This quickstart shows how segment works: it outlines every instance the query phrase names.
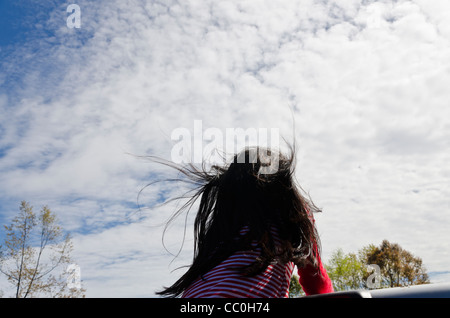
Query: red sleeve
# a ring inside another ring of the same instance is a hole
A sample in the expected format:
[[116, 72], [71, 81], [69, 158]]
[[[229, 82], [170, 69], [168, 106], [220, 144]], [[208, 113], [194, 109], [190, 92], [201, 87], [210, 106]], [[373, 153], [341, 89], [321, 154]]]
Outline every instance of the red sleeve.
[[306, 295], [329, 293], [333, 292], [333, 286], [331, 280], [328, 275], [321, 261], [320, 257], [318, 257], [318, 267], [309, 264], [302, 268], [298, 268], [299, 282], [303, 289]]

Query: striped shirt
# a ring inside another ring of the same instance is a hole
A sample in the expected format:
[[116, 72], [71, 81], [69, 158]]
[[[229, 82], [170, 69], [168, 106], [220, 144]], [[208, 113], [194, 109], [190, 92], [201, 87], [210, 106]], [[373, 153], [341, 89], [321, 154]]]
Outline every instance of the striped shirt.
[[[182, 297], [187, 298], [285, 298], [289, 296], [289, 288], [290, 280], [295, 266], [293, 262], [283, 263], [277, 262], [270, 265], [260, 273], [251, 277], [243, 275], [240, 270], [243, 266], [247, 266], [253, 263], [260, 253], [260, 248], [254, 246], [256, 250], [236, 252], [204, 275], [193, 282], [185, 291]], [[280, 243], [278, 236], [274, 231], [271, 231], [276, 245]], [[240, 233], [242, 235], [249, 231], [246, 226]]]
[[252, 251], [254, 252], [237, 252], [192, 283], [184, 293], [182, 297], [189, 298], [284, 298], [289, 297], [289, 284], [295, 265], [291, 262], [284, 264], [277, 263], [269, 266], [262, 272], [254, 276], [249, 277], [245, 276], [239, 271], [239, 267], [249, 265], [253, 263], [260, 252]]

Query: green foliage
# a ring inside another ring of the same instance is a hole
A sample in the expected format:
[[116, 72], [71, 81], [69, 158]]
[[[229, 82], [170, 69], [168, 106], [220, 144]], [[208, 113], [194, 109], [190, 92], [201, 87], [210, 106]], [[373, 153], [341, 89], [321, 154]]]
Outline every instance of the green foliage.
[[360, 289], [364, 287], [364, 272], [365, 268], [363, 263], [359, 260], [356, 254], [352, 253], [345, 254], [342, 249], [338, 249], [333, 253], [329, 262], [325, 267], [329, 276], [333, 283], [334, 290], [338, 291]]
[[[332, 255], [328, 264], [325, 265], [329, 276], [333, 283], [334, 290], [337, 291], [360, 289], [370, 289], [376, 275], [379, 277], [375, 288], [400, 287], [429, 283], [428, 276], [420, 258], [414, 256], [409, 252], [403, 249], [397, 244], [383, 240], [380, 246], [370, 245], [362, 247], [357, 253], [350, 253], [346, 254], [340, 249], [336, 250]], [[369, 268], [374, 265], [376, 269], [380, 269], [378, 273]]]
[[289, 294], [289, 298], [295, 298], [300, 297], [305, 295], [305, 294], [299, 282], [299, 277], [296, 275], [292, 275], [290, 281]]

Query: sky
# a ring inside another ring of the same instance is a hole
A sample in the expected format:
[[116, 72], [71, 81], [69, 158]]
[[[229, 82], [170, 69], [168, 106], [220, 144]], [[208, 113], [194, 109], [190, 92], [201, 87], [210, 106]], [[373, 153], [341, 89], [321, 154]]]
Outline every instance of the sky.
[[[336, 249], [353, 252], [368, 244], [379, 245], [383, 239], [397, 243], [421, 259], [433, 282], [450, 282], [450, 93], [450, 3], [445, 0], [395, 0], [201, 1], [86, 0], [64, 1], [2, 1], [0, 10], [0, 224], [7, 224], [17, 214], [21, 200], [27, 200], [37, 210], [45, 204], [56, 213], [64, 229], [72, 234], [74, 245], [73, 256], [79, 267], [87, 297], [155, 297], [155, 291], [171, 284], [182, 274], [192, 258], [192, 221], [195, 211], [178, 219], [167, 230], [163, 239], [164, 224], [176, 209], [175, 203], [160, 205], [164, 200], [183, 193], [183, 186], [163, 182], [147, 185], [162, 178], [176, 176], [174, 172], [140, 157], [154, 154], [169, 161], [176, 142], [172, 134], [181, 128], [194, 133], [195, 124], [201, 121], [203, 134], [209, 128], [225, 133], [226, 129], [274, 129], [285, 139], [297, 144], [297, 180], [322, 210], [316, 217], [325, 262]], [[72, 10], [66, 11], [71, 3], [79, 7], [79, 27], [73, 27]]]

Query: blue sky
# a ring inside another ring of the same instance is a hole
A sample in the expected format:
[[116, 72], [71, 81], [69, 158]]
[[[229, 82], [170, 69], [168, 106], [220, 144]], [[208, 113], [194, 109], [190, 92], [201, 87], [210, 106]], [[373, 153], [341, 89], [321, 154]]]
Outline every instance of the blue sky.
[[[324, 212], [317, 216], [325, 260], [337, 247], [351, 253], [368, 244], [379, 244], [384, 238], [397, 243], [421, 258], [435, 281], [450, 281], [449, 225], [450, 219], [450, 120], [448, 84], [450, 80], [450, 6], [447, 0], [381, 1], [335, 1], [317, 0], [244, 2], [240, 1], [81, 1], [1, 1], [0, 8], [0, 219], [2, 224], [16, 213], [21, 200], [27, 200], [37, 209], [46, 204], [57, 213], [65, 229], [73, 233], [75, 247], [74, 256], [80, 266], [88, 297], [153, 297], [155, 290], [174, 281], [182, 273], [173, 269], [189, 263], [192, 251], [189, 227], [181, 255], [174, 260], [161, 243], [162, 224], [176, 208], [172, 205], [156, 207], [160, 199], [178, 193], [179, 188], [163, 183], [145, 189], [139, 201], [144, 208], [138, 212], [136, 202], [139, 191], [158, 176], [174, 176], [163, 168], [132, 156], [153, 154], [169, 159], [174, 144], [170, 134], [179, 127], [193, 130], [195, 120], [202, 120], [203, 130], [211, 127], [225, 132], [226, 128], [277, 128], [289, 141], [292, 136], [291, 123], [294, 117], [299, 153], [297, 178]], [[171, 254], [177, 254], [183, 239], [184, 219], [180, 218], [169, 230], [165, 243]], [[81, 7], [81, 29], [67, 28], [67, 6], [73, 2]]]
[[2, 47], [9, 45], [15, 45], [26, 42], [26, 38], [34, 38], [42, 34], [43, 29], [39, 26], [37, 24], [47, 21], [49, 12], [50, 13], [53, 6], [55, 5], [48, 2], [39, 3], [35, 1], [3, 1], [0, 3], [0, 7], [2, 14], [2, 20], [0, 23], [1, 29], [0, 34], [1, 36], [0, 43]]

